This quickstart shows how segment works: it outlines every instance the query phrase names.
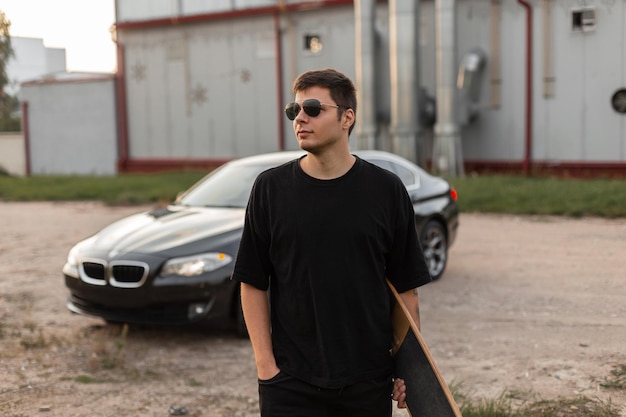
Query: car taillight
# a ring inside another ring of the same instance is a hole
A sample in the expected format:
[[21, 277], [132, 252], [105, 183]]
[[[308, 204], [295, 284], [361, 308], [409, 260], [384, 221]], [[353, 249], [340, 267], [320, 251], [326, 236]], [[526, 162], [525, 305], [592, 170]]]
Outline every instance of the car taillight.
[[456, 190], [452, 187], [450, 189], [450, 194], [451, 198], [455, 201], [457, 201], [458, 197], [458, 194]]

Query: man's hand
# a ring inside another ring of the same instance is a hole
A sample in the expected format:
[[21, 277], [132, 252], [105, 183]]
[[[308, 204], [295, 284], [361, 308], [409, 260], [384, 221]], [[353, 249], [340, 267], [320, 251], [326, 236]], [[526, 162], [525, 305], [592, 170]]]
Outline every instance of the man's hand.
[[276, 376], [280, 371], [280, 369], [276, 366], [275, 362], [273, 366], [261, 367], [259, 366], [257, 369], [257, 376], [259, 380], [268, 380]]
[[392, 397], [393, 400], [397, 401], [397, 408], [407, 408], [406, 399], [406, 388], [404, 380], [399, 378], [395, 378], [394, 383]]

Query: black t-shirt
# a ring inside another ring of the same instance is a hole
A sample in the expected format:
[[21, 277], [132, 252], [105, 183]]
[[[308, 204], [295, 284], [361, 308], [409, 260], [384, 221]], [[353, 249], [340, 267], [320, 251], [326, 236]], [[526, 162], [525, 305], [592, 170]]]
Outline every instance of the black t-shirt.
[[391, 341], [390, 300], [385, 281], [387, 276], [399, 292], [410, 290], [431, 281], [417, 238], [413, 207], [405, 188], [397, 176], [358, 157], [352, 168], [339, 179], [321, 180], [306, 175], [296, 160], [264, 172], [258, 176], [248, 203], [244, 229], [235, 267], [233, 278], [262, 290], [270, 289], [272, 335], [274, 354], [279, 368], [290, 375], [320, 387], [335, 388], [393, 373], [389, 350]]

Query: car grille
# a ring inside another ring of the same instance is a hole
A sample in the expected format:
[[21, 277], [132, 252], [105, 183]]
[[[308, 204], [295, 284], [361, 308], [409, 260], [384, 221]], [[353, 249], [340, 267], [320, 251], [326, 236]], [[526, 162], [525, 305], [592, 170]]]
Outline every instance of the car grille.
[[85, 275], [92, 279], [104, 282], [105, 280], [105, 265], [93, 262], [84, 262], [83, 265]]
[[103, 260], [88, 259], [82, 262], [80, 268], [80, 277], [82, 281], [94, 285], [104, 286], [109, 285], [121, 288], [136, 288], [141, 286], [145, 281], [149, 272], [149, 265], [143, 262], [129, 261], [115, 261], [108, 263]]
[[112, 268], [112, 277], [114, 277], [116, 281], [120, 282], [133, 283], [140, 282], [145, 272], [145, 267], [141, 266], [133, 265], [113, 265]]

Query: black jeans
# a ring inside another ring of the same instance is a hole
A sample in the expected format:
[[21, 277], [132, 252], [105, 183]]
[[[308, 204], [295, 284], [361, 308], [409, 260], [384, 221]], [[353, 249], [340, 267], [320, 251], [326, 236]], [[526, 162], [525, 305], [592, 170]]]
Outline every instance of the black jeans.
[[391, 396], [393, 385], [391, 376], [358, 383], [341, 388], [329, 389], [316, 387], [282, 372], [269, 380], [259, 380], [260, 417], [392, 417]]

